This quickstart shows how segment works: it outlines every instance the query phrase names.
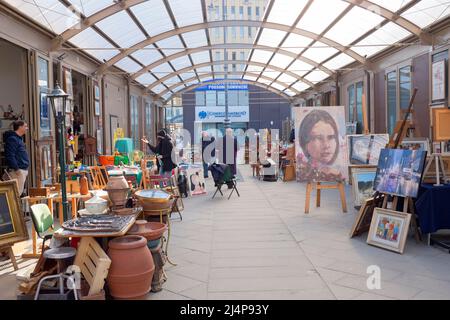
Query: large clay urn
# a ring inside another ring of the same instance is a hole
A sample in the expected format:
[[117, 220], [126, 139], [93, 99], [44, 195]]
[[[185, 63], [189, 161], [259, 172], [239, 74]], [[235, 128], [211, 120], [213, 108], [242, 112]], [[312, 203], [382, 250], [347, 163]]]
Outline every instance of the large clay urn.
[[108, 196], [114, 207], [124, 207], [128, 199], [129, 194], [131, 190], [124, 176], [110, 176], [108, 183], [105, 189], [108, 193]]
[[111, 294], [114, 298], [121, 299], [137, 299], [142, 298], [150, 292], [151, 288], [152, 280], [155, 268], [151, 252], [147, 246], [147, 241], [144, 237], [133, 235], [126, 236], [113, 239], [109, 243], [108, 255], [111, 259], [111, 264], [107, 280]]
[[157, 222], [148, 222], [145, 220], [137, 220], [131, 229], [126, 233], [129, 235], [137, 235], [141, 236], [145, 238], [149, 241], [156, 240], [160, 239], [165, 232], [168, 228], [166, 224], [161, 223]]

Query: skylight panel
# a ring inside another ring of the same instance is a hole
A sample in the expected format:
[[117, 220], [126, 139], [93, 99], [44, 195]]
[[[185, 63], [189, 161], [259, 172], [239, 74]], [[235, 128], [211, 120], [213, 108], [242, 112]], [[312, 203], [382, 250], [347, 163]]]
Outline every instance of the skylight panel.
[[197, 53], [191, 54], [191, 57], [195, 64], [199, 64], [207, 62], [210, 62], [210, 58], [209, 51], [203, 51]]
[[389, 10], [393, 12], [394, 12], [398, 11], [401, 7], [409, 3], [412, 0], [371, 0], [371, 2]]
[[445, 17], [450, 14], [450, 9], [449, 2], [445, 0], [427, 0], [425, 1], [421, 1], [411, 8], [402, 14], [402, 18], [403, 17], [411, 21], [417, 25], [422, 28], [426, 27], [440, 19]]
[[303, 82], [297, 82], [296, 84], [292, 85], [292, 88], [296, 89], [297, 91], [301, 92], [309, 88], [310, 88], [310, 86]]
[[252, 57], [252, 61], [267, 63], [269, 60], [273, 53], [273, 52], [261, 50], [254, 50], [253, 56]]
[[263, 72], [262, 75], [266, 77], [274, 79], [278, 77], [278, 76], [282, 73], [277, 71], [271, 70], [267, 70]]
[[354, 51], [363, 56], [367, 56], [369, 57], [384, 49], [393, 44], [405, 38], [410, 35], [410, 33], [396, 24], [391, 22], [390, 22], [373, 33], [363, 40], [356, 44], [356, 46], [351, 48]]
[[156, 67], [151, 70], [150, 71], [160, 78], [165, 76], [166, 75], [171, 73], [174, 72], [173, 70], [168, 63], [163, 63], [163, 64]]
[[115, 2], [111, 0], [69, 0], [72, 4], [78, 11], [82, 13], [87, 17], [88, 17], [114, 4]]
[[297, 81], [297, 79], [287, 74], [281, 74], [281, 75], [278, 79], [278, 81], [282, 82], [288, 85], [290, 85], [296, 81]]
[[114, 47], [101, 36], [91, 28], [88, 28], [83, 31], [74, 37], [72, 37], [69, 41], [78, 47], [84, 50], [99, 60], [103, 62], [105, 60], [109, 60], [116, 55], [120, 53], [119, 51], [114, 49], [108, 50], [89, 50], [89, 48], [112, 48]]
[[283, 44], [282, 43], [281, 49], [289, 51], [294, 53], [297, 54], [301, 53], [312, 41], [312, 39], [296, 34], [290, 34]]
[[384, 21], [384, 18], [377, 14], [373, 13], [368, 10], [358, 7], [354, 7], [330, 30], [325, 34], [326, 37], [344, 45], [348, 45], [355, 40], [373, 28], [380, 25], [380, 23]]
[[138, 50], [132, 54], [132, 56], [145, 65], [149, 65], [163, 58], [161, 54], [158, 51], [153, 45], [151, 45], [144, 48], [145, 49]]
[[130, 17], [125, 11], [121, 11], [97, 23], [96, 26], [100, 28], [103, 32], [121, 47], [126, 48], [130, 47], [146, 39], [144, 35], [138, 27]]
[[201, 23], [203, 22], [203, 17], [202, 13], [201, 0], [188, 0], [190, 1], [182, 0], [168, 0], [169, 3], [175, 17], [178, 26], [181, 27], [194, 24]]
[[280, 24], [293, 25], [295, 21], [307, 3], [307, 0], [298, 0], [294, 1], [290, 0], [276, 0], [270, 12], [268, 19], [269, 22], [279, 23]]
[[350, 5], [340, 0], [315, 0], [309, 8], [296, 27], [302, 29], [318, 34], [322, 33], [339, 15], [343, 10]]
[[154, 36], [159, 34], [165, 32], [172, 30], [174, 26], [167, 11], [165, 6], [162, 0], [149, 0], [151, 1], [146, 1], [138, 5], [131, 7], [131, 10], [136, 17], [150, 36]]
[[134, 73], [140, 70], [142, 67], [138, 64], [128, 57], [126, 57], [115, 64], [114, 65], [124, 70], [129, 73]]
[[343, 53], [342, 53], [324, 64], [325, 67], [331, 70], [337, 70], [355, 61], [354, 59], [347, 55]]
[[195, 70], [196, 70], [199, 75], [199, 76], [203, 74], [208, 74], [212, 72], [211, 66], [207, 66], [207, 67], [196, 68]]
[[271, 61], [270, 64], [278, 67], [283, 69], [287, 67], [293, 60], [293, 58], [285, 55], [283, 54], [275, 54], [275, 55]]
[[180, 40], [178, 36], [173, 36], [157, 42], [158, 47], [162, 49], [163, 53], [167, 56], [169, 56], [182, 51], [185, 50], [183, 45]]
[[320, 70], [316, 69], [306, 76], [305, 77], [306, 80], [308, 80], [313, 83], [317, 83], [329, 77], [329, 75], [322, 71]]
[[305, 74], [313, 68], [311, 65], [304, 62], [300, 60], [296, 60], [287, 70], [299, 75], [299, 76], [303, 76]]
[[146, 73], [136, 78], [136, 82], [137, 81], [145, 86], [148, 86], [155, 82], [156, 80], [150, 73]]
[[166, 90], [166, 87], [164, 85], [160, 84], [152, 88], [152, 91], [156, 93], [157, 94], [159, 94]]
[[336, 53], [338, 52], [338, 50], [332, 47], [330, 47], [321, 42], [316, 42], [313, 46], [304, 53], [303, 56], [319, 63], [330, 57]]
[[182, 56], [182, 57], [172, 60], [171, 63], [176, 70], [178, 70], [183, 69], [192, 65], [188, 57], [189, 56]]
[[258, 42], [259, 45], [264, 45], [272, 47], [277, 47], [285, 36], [286, 36], [286, 32], [278, 30], [272, 29], [264, 28], [261, 34], [261, 36]]
[[284, 91], [282, 90], [286, 89], [286, 86], [284, 86], [278, 83], [274, 83], [270, 85], [272, 86], [270, 87], [272, 87], [280, 91]]

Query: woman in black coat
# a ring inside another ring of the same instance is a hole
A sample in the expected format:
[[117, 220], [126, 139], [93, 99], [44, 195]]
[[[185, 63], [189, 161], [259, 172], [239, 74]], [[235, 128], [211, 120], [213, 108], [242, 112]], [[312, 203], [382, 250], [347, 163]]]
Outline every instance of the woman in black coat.
[[160, 175], [167, 176], [171, 176], [173, 169], [178, 166], [172, 161], [172, 155], [173, 145], [171, 139], [164, 130], [158, 132], [157, 138], [158, 144], [155, 146], [151, 145], [147, 139], [142, 139], [143, 142], [146, 143], [152, 152], [155, 153], [158, 158], [162, 163], [162, 167], [158, 164]]

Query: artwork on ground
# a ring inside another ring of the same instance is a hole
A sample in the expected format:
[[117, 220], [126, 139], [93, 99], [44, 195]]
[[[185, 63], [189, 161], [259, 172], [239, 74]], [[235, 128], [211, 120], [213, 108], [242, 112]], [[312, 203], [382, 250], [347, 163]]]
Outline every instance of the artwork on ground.
[[297, 168], [297, 180], [301, 182], [345, 182], [348, 178], [347, 157], [346, 128], [344, 107], [310, 107], [306, 108], [296, 108], [295, 113], [295, 137]]
[[410, 224], [411, 214], [378, 208], [375, 208], [367, 241], [369, 244], [400, 253], [403, 253]]
[[352, 169], [352, 179], [353, 179], [352, 183], [354, 191], [355, 206], [360, 206], [364, 203], [366, 199], [368, 199], [372, 197], [374, 193], [374, 182], [376, 174], [376, 168], [359, 168], [355, 169]]
[[427, 152], [423, 151], [415, 150], [389, 149], [383, 149], [381, 152], [374, 186], [375, 190], [384, 193], [405, 197], [417, 197], [418, 192], [423, 173]]
[[190, 166], [187, 170], [188, 187], [191, 196], [197, 195], [206, 194], [205, 181], [204, 177], [203, 168], [202, 167], [194, 166]]
[[352, 165], [378, 165], [379, 156], [381, 149], [385, 148], [389, 141], [389, 134], [375, 134], [373, 135], [350, 135], [347, 137], [348, 141], [349, 159], [349, 163]]

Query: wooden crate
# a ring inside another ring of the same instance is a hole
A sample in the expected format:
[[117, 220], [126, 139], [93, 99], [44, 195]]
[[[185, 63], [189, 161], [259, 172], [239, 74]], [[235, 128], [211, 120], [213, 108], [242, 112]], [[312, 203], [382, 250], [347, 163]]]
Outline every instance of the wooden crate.
[[96, 296], [102, 294], [105, 281], [108, 275], [109, 268], [111, 263], [110, 259], [100, 246], [95, 240], [94, 238], [87, 237], [83, 237], [80, 242], [74, 264], [79, 267], [84, 278], [88, 283], [90, 288], [87, 296]]

